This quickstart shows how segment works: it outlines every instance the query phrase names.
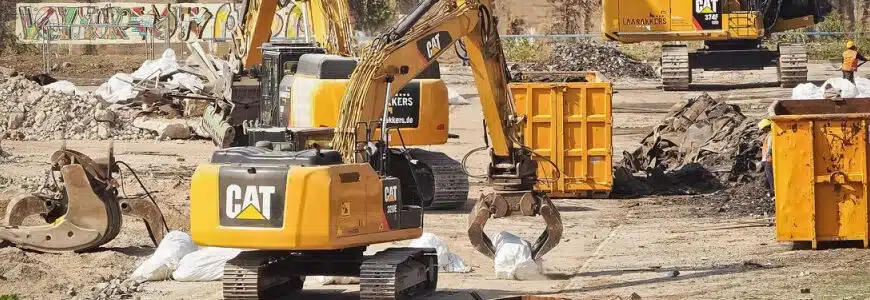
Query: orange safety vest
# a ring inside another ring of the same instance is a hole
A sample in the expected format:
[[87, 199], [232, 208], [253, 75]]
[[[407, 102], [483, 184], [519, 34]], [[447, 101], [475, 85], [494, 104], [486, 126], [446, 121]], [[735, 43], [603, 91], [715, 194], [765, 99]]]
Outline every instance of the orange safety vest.
[[857, 71], [858, 63], [858, 51], [849, 49], [843, 52], [843, 58], [842, 71], [851, 72]]
[[762, 156], [761, 160], [764, 162], [771, 162], [772, 160], [772, 137], [768, 134], [762, 146]]

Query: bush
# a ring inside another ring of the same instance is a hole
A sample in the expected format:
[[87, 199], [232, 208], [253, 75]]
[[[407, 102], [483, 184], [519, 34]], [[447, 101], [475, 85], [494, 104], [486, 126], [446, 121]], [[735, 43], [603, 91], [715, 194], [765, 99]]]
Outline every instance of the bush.
[[0, 300], [19, 300], [19, 296], [14, 294], [12, 295], [0, 295]]
[[548, 60], [551, 52], [550, 46], [540, 41], [541, 40], [536, 41], [529, 39], [502, 39], [503, 46], [506, 58], [510, 62], [522, 63], [537, 62], [542, 62]]
[[373, 33], [381, 31], [392, 19], [394, 15], [395, 5], [389, 0], [350, 0], [348, 4], [352, 16], [355, 21], [355, 26], [358, 30], [362, 30], [368, 33]]

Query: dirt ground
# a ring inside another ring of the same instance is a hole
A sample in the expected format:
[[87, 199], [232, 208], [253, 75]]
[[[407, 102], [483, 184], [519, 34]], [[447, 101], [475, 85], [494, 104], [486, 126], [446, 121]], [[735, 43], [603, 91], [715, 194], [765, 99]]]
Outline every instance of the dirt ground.
[[[474, 271], [464, 274], [440, 274], [438, 292], [431, 299], [472, 299], [468, 292], [476, 291], [485, 298], [530, 294], [561, 296], [580, 299], [629, 299], [634, 292], [642, 298], [864, 299], [870, 297], [869, 251], [856, 248], [839, 248], [816, 251], [793, 250], [790, 243], [776, 243], [771, 219], [704, 216], [693, 212], [704, 208], [703, 197], [670, 197], [623, 200], [557, 200], [565, 228], [564, 240], [543, 261], [546, 279], [522, 282], [495, 279], [492, 261], [473, 250], [466, 237], [466, 214], [485, 187], [482, 182], [475, 181], [466, 207], [460, 210], [432, 212], [426, 215], [425, 229], [441, 237]], [[41, 254], [10, 247], [0, 248], [0, 294], [17, 294], [24, 299], [69, 299], [73, 293], [84, 300], [95, 285], [113, 278], [124, 278], [154, 250], [141, 221], [127, 220], [120, 236], [98, 252], [77, 254]], [[118, 159], [128, 162], [154, 192], [171, 228], [181, 230], [188, 229], [188, 193], [190, 177], [197, 165], [207, 161], [214, 147], [206, 141], [115, 143]], [[617, 80], [614, 98], [614, 154], [617, 161], [624, 150], [633, 149], [646, 132], [675, 104], [698, 92], [661, 92], [654, 81]], [[695, 89], [740, 105], [747, 115], [761, 115], [771, 101], [790, 97], [791, 90], [778, 88], [773, 81], [775, 68], [762, 71], [733, 73], [715, 72], [696, 73]], [[0, 193], [0, 211], [20, 187], [38, 183], [51, 153], [62, 145], [57, 142], [2, 142], [2, 149], [14, 156], [0, 160], [0, 183], [11, 180], [10, 188]], [[461, 136], [442, 146], [430, 147], [458, 159], [481, 143], [480, 105], [468, 71], [447, 67], [444, 72], [447, 83], [471, 100], [471, 105], [452, 107], [451, 132]], [[135, 297], [143, 299], [221, 299], [221, 282], [185, 283], [168, 281], [145, 283]], [[537, 217], [490, 221], [488, 232], [508, 231], [532, 240], [543, 228]], [[289, 295], [286, 299], [357, 299], [356, 286], [321, 286], [308, 281], [303, 297]], [[109, 142], [69, 142], [67, 146], [93, 156], [104, 155]], [[811, 66], [810, 79], [821, 80], [838, 75], [834, 69], [824, 63]], [[142, 197], [131, 176], [124, 177], [126, 193], [132, 197]], [[471, 172], [483, 173], [486, 162], [483, 156], [474, 158]], [[374, 250], [391, 245], [375, 245]]]

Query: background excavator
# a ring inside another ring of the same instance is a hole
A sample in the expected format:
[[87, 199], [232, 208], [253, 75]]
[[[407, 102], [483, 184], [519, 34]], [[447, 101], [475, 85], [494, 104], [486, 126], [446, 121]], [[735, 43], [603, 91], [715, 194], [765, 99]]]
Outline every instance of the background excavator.
[[608, 39], [625, 43], [652, 41], [672, 42], [703, 41], [703, 47], [691, 52], [685, 44], [663, 44], [661, 63], [662, 67], [661, 76], [664, 90], [688, 90], [692, 79], [692, 68], [700, 68], [706, 70], [756, 70], [776, 65], [778, 72], [778, 81], [782, 87], [792, 87], [807, 81], [807, 57], [806, 44], [778, 44], [776, 49], [770, 50], [764, 44], [764, 40], [773, 33], [810, 27], [821, 21], [832, 10], [828, 0], [623, 0], [602, 0], [603, 21], [603, 35]]
[[[223, 274], [224, 299], [258, 299], [300, 290], [307, 275], [360, 276], [360, 299], [405, 299], [434, 292], [437, 284], [437, 258], [434, 249], [391, 248], [368, 257], [362, 254], [368, 245], [412, 239], [421, 236], [424, 214], [420, 197], [406, 194], [421, 192], [406, 187], [427, 179], [406, 171], [414, 168], [413, 163], [394, 155], [388, 141], [393, 132], [400, 137], [404, 130], [390, 125], [388, 118], [393, 96], [427, 68], [459, 39], [465, 40], [491, 142], [491, 162], [487, 178], [495, 191], [481, 197], [470, 216], [469, 238], [479, 251], [492, 258], [496, 250], [482, 228], [489, 218], [542, 215], [548, 227], [533, 245], [533, 257], [540, 258], [559, 243], [563, 231], [559, 213], [545, 194], [535, 190], [537, 164], [530, 149], [524, 146], [521, 135], [525, 118], [517, 114], [509, 92], [505, 59], [490, 1], [425, 0], [399, 23], [382, 34], [368, 47], [354, 70], [340, 108], [340, 115], [332, 142], [335, 150], [318, 148], [291, 151], [265, 144], [220, 150], [214, 153], [210, 163], [199, 166], [193, 177], [191, 192], [191, 235], [198, 245], [253, 249], [228, 262]], [[324, 73], [333, 64], [322, 64]]]
[[[343, 0], [316, 0], [286, 1], [299, 6], [302, 12], [299, 37], [291, 40], [271, 40], [271, 25], [279, 2], [275, 0], [248, 0], [244, 9], [243, 26], [234, 31], [234, 53], [240, 64], [240, 79], [233, 84], [232, 101], [224, 101], [206, 109], [204, 127], [221, 147], [252, 145], [263, 141], [284, 144], [291, 134], [298, 140], [320, 141], [320, 146], [327, 146], [332, 134], [332, 130], [319, 128], [334, 128], [339, 117], [339, 107], [351, 74], [356, 67], [357, 61], [353, 56], [355, 44], [349, 19], [347, 2]], [[422, 187], [425, 207], [437, 209], [451, 209], [462, 207], [467, 201], [469, 187], [468, 178], [459, 162], [442, 153], [412, 147], [444, 144], [448, 141], [449, 118], [449, 104], [447, 87], [440, 77], [439, 65], [434, 63], [402, 89], [393, 100], [396, 104], [392, 109], [388, 119], [404, 130], [403, 140], [394, 135], [393, 143], [411, 147], [404, 152], [408, 159], [418, 162], [420, 176], [434, 177], [434, 185]], [[301, 58], [304, 54], [325, 54], [316, 56], [308, 56], [304, 62]], [[287, 128], [309, 128], [305, 130], [288, 131]], [[300, 150], [308, 145], [299, 145]]]

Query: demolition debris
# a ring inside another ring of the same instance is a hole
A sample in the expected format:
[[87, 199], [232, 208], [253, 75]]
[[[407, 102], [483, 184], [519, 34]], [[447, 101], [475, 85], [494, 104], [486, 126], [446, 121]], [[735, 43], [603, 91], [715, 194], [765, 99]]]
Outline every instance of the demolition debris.
[[113, 138], [122, 140], [145, 139], [153, 139], [155, 135], [150, 132], [133, 127], [132, 120], [135, 115], [135, 111], [115, 109], [91, 94], [66, 93], [44, 87], [22, 76], [7, 77], [0, 74], [0, 99], [4, 99], [0, 104], [0, 138], [14, 140], [97, 140]]
[[717, 101], [705, 93], [681, 105], [675, 106], [663, 121], [641, 141], [641, 146], [632, 152], [625, 152], [622, 162], [616, 166], [614, 194], [627, 195], [687, 195], [713, 192], [728, 189], [717, 193], [707, 199], [729, 206], [750, 207], [743, 211], [760, 213], [772, 211], [772, 201], [766, 201], [763, 186], [763, 175], [758, 168], [763, 137], [756, 126], [758, 120], [744, 116], [738, 106]]
[[568, 75], [555, 73], [541, 75], [533, 73], [540, 72], [544, 73], [551, 72], [568, 72], [597, 71], [609, 78], [659, 78], [656, 70], [648, 64], [633, 58], [623, 53], [617, 48], [616, 43], [603, 42], [585, 39], [576, 39], [556, 42], [553, 47], [550, 59], [543, 63], [522, 64], [512, 68], [514, 80], [525, 82], [542, 81], [546, 82], [561, 81], [583, 81]]

